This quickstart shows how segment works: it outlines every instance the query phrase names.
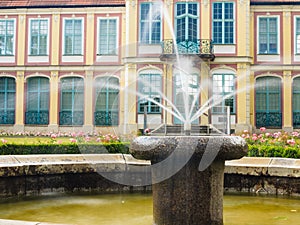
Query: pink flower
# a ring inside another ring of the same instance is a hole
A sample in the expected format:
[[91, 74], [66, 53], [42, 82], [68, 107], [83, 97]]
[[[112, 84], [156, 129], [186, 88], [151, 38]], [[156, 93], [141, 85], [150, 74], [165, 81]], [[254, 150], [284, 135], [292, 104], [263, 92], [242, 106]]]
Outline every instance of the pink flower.
[[76, 139], [72, 138], [68, 139], [73, 143], [76, 143], [78, 141]]
[[88, 142], [92, 139], [88, 136], [86, 138], [85, 136], [85, 141]]
[[97, 142], [101, 142], [101, 138], [97, 138], [96, 141]]
[[247, 136], [244, 134], [242, 134], [241, 137], [244, 138]]
[[7, 140], [3, 139], [1, 139], [2, 143], [5, 144], [7, 143]]
[[267, 136], [265, 137], [269, 137], [271, 134], [267, 132], [265, 135]]
[[257, 136], [253, 136], [252, 139], [254, 141], [255, 141], [259, 138]]
[[62, 144], [62, 140], [58, 140], [57, 143], [58, 144]]
[[148, 129], [147, 127], [144, 131], [144, 134], [148, 134], [150, 131], [149, 127]]
[[56, 134], [51, 134], [51, 138], [55, 139], [57, 136]]
[[292, 132], [292, 136], [294, 137], [298, 137], [299, 135], [299, 133], [297, 132]]
[[287, 139], [287, 144], [294, 146], [296, 142], [295, 141], [294, 139], [289, 139], [288, 141]]
[[261, 127], [260, 130], [261, 132], [265, 132], [266, 128], [265, 127]]
[[255, 133], [254, 132], [253, 136], [257, 137], [257, 134]]

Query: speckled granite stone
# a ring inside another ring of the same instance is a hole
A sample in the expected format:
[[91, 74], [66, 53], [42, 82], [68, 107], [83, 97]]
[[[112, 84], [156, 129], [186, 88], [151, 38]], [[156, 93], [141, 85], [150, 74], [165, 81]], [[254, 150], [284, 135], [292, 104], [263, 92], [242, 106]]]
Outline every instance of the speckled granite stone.
[[[130, 146], [130, 150], [134, 157], [141, 159], [151, 160], [152, 165], [153, 195], [153, 216], [155, 225], [223, 225], [223, 177], [225, 160], [237, 159], [246, 155], [248, 148], [243, 139], [239, 137], [188, 136], [178, 137], [155, 137], [146, 136], [136, 138]], [[200, 160], [204, 170], [199, 169]]]

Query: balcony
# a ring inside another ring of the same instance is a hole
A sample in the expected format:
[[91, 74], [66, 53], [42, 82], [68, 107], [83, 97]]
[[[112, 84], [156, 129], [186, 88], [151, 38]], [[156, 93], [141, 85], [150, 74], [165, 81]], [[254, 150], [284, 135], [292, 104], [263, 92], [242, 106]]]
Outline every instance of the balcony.
[[27, 111], [25, 114], [25, 124], [36, 125], [45, 125], [49, 124], [49, 111], [47, 110], [41, 110], [39, 111]]
[[197, 56], [203, 60], [209, 60], [213, 61], [215, 57], [214, 53], [213, 52], [213, 47], [212, 40], [208, 39], [186, 40], [179, 40], [167, 39], [162, 41], [162, 53], [160, 57], [161, 60], [164, 61], [170, 59], [176, 59], [176, 55], [193, 56]]
[[15, 110], [0, 110], [0, 124], [14, 124], [15, 122]]

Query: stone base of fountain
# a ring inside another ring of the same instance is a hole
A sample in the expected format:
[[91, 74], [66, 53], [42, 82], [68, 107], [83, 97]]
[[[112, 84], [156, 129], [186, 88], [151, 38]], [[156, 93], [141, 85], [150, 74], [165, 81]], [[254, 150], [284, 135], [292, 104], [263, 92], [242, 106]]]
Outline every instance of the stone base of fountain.
[[181, 136], [183, 137], [139, 137], [133, 141], [130, 148], [132, 153], [136, 158], [141, 159], [151, 160], [152, 167], [153, 195], [153, 216], [155, 225], [223, 225], [223, 181], [225, 160], [237, 159], [246, 155], [248, 149], [246, 144], [242, 138], [238, 137]]

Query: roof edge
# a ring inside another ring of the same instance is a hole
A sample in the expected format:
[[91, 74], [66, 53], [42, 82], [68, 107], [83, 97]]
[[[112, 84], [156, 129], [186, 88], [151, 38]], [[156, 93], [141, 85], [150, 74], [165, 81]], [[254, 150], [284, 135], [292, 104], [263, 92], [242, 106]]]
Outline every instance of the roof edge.
[[115, 4], [99, 5], [93, 4], [95, 5], [45, 5], [27, 6], [12, 6], [2, 7], [0, 5], [0, 9], [27, 9], [44, 8], [85, 8], [102, 7], [125, 7], [125, 4]]
[[250, 1], [250, 5], [300, 5], [300, 1], [297, 2], [293, 1], [279, 1], [281, 2], [276, 1], [270, 2], [272, 1], [265, 1], [261, 2], [255, 1]]

